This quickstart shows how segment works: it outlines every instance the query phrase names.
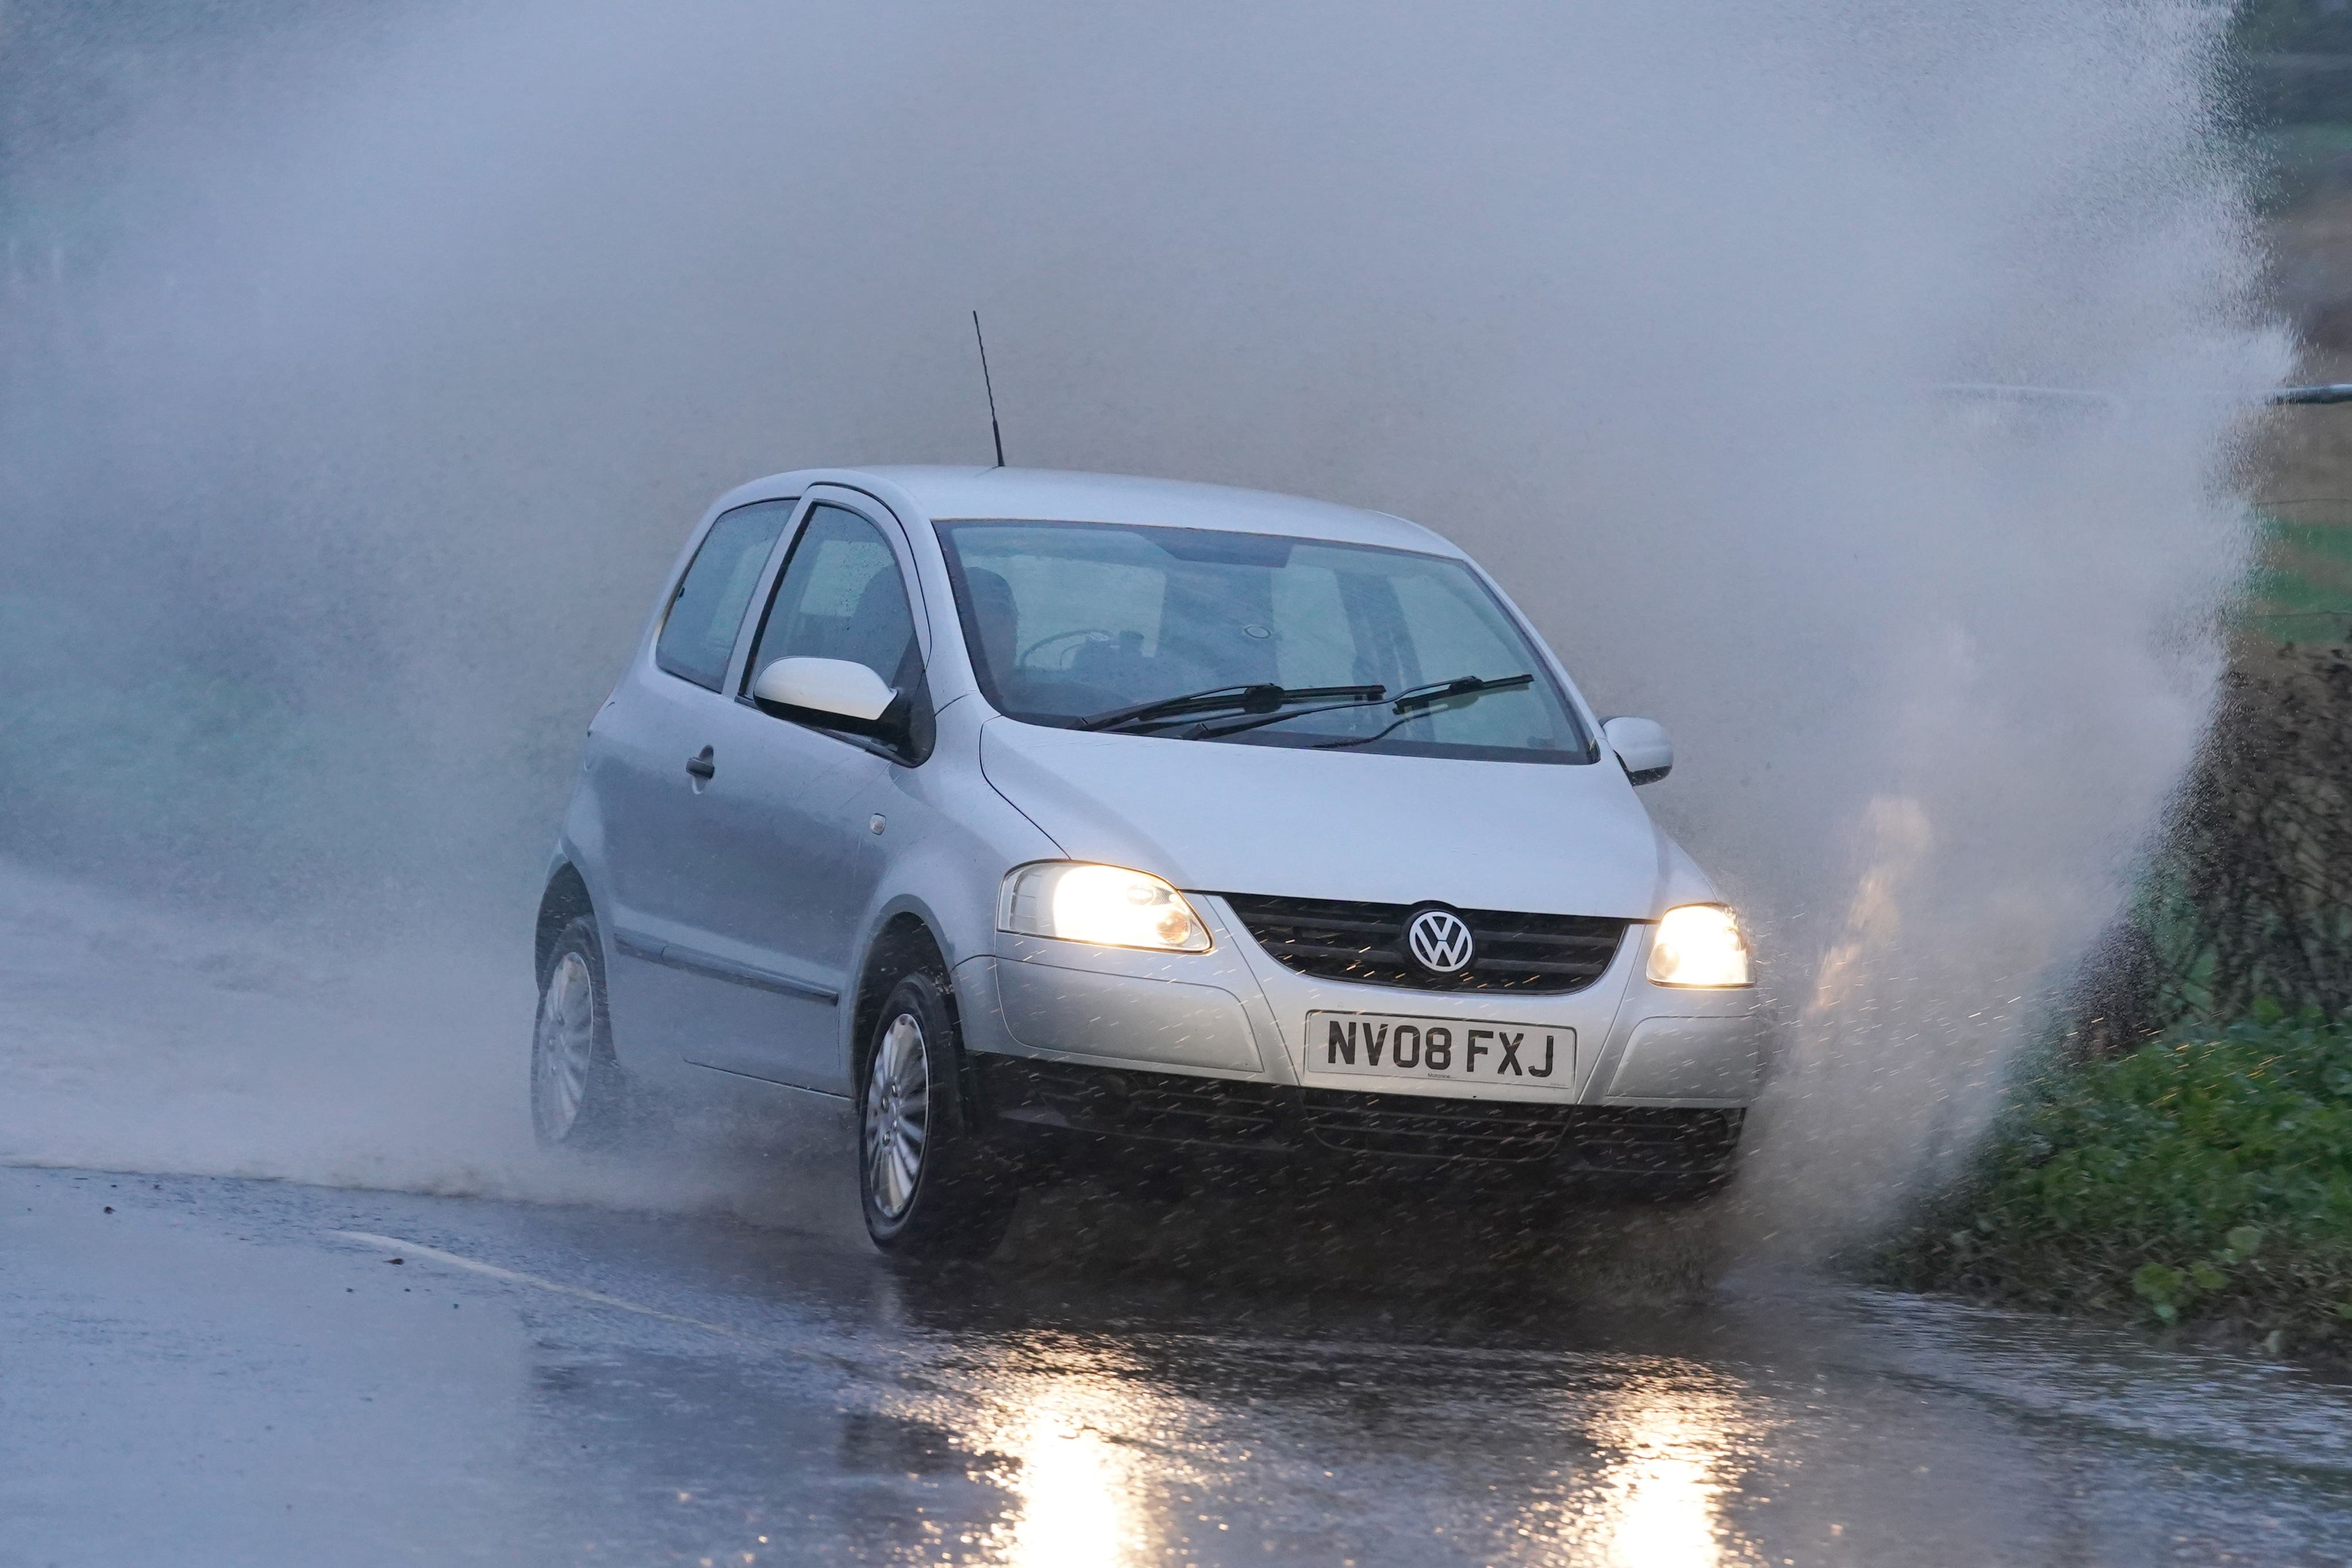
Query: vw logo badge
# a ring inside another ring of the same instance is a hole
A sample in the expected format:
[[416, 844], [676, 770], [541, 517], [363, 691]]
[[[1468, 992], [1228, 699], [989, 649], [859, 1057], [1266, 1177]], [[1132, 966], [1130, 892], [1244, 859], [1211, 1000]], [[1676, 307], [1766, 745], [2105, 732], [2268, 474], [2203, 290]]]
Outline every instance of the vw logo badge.
[[1440, 976], [1454, 976], [1467, 969], [1474, 956], [1475, 943], [1469, 928], [1457, 915], [1444, 909], [1433, 908], [1422, 910], [1408, 921], [1405, 934], [1412, 955], [1427, 971]]

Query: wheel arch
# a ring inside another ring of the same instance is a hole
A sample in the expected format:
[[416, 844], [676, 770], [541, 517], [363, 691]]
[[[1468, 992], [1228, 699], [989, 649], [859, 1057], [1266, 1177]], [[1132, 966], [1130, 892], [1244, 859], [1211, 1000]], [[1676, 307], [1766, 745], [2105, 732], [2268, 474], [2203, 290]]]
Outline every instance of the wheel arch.
[[931, 973], [954, 1007], [951, 978], [943, 945], [925, 917], [916, 910], [901, 909], [882, 921], [869, 942], [859, 969], [850, 1020], [853, 1077], [861, 1047], [878, 1021], [878, 1016], [889, 992], [900, 978], [914, 973]]
[[594, 917], [595, 908], [584, 879], [573, 865], [565, 860], [551, 873], [539, 907], [536, 923], [534, 952], [534, 974], [541, 987], [545, 985], [553, 946], [566, 926], [581, 915]]
[[890, 991], [902, 977], [914, 973], [929, 973], [938, 985], [954, 1029], [958, 1102], [968, 1127], [982, 1121], [976, 1068], [963, 1045], [961, 1006], [945, 943], [940, 938], [928, 910], [903, 904], [887, 916], [877, 927], [859, 968], [850, 1022], [850, 1083], [852, 1095], [864, 1095], [864, 1046], [875, 1028]]

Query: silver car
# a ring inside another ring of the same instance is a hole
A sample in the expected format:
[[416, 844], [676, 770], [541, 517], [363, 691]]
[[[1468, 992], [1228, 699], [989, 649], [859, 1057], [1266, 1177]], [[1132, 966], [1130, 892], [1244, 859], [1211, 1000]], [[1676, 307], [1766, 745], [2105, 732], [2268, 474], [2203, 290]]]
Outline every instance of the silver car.
[[539, 915], [532, 1101], [538, 1136], [551, 1146], [611, 1137], [637, 1092], [721, 1084], [836, 1097], [855, 1111], [864, 1219], [879, 1247], [919, 1258], [985, 1253], [1000, 1237], [1019, 1188], [1081, 1160], [1146, 1164], [1183, 1150], [1229, 1159], [1487, 1171], [1527, 1184], [1618, 1179], [1694, 1192], [1723, 1179], [1767, 1060], [1745, 937], [1706, 877], [1651, 820], [1633, 792], [1672, 766], [1665, 733], [1645, 719], [1598, 720], [1522, 614], [1460, 549], [1402, 518], [1271, 494], [1159, 480], [995, 468], [809, 469], [755, 481], [719, 499], [687, 542], [625, 675], [593, 721]]

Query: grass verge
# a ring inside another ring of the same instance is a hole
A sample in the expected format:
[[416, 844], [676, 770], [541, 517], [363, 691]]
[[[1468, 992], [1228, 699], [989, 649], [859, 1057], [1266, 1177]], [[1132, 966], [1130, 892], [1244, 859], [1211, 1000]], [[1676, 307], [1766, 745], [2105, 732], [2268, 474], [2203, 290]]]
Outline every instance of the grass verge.
[[2290, 1019], [2265, 1004], [2256, 1017], [2223, 1029], [2182, 1033], [2121, 1058], [2051, 1070], [2026, 1088], [1985, 1147], [1972, 1177], [1893, 1246], [1882, 1259], [1892, 1282], [1916, 1289], [1947, 1289], [2043, 1310], [2137, 1317], [2224, 1338], [2340, 1357], [2352, 1349], [2352, 1026], [2326, 1024], [2315, 1014]]

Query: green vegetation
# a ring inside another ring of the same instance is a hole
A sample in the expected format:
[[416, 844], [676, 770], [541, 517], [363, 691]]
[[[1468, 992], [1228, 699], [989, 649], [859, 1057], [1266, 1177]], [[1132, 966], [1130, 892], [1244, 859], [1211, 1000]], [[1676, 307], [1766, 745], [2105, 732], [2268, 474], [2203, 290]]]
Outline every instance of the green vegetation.
[[2338, 643], [2352, 636], [2352, 500], [2276, 501], [2264, 507], [2261, 521], [2263, 545], [2261, 563], [2246, 587], [2240, 618], [2245, 626], [2284, 644]]
[[2313, 1013], [2292, 1020], [2264, 1003], [2257, 1017], [2219, 1031], [2187, 1031], [2119, 1058], [2051, 1069], [2028, 1087], [1988, 1143], [1971, 1180], [1886, 1257], [1898, 1281], [1914, 1287], [1957, 1288], [2034, 1308], [2139, 1316], [2156, 1324], [2208, 1324], [2279, 1347], [2352, 1346], [2352, 1026], [2328, 1025]]

